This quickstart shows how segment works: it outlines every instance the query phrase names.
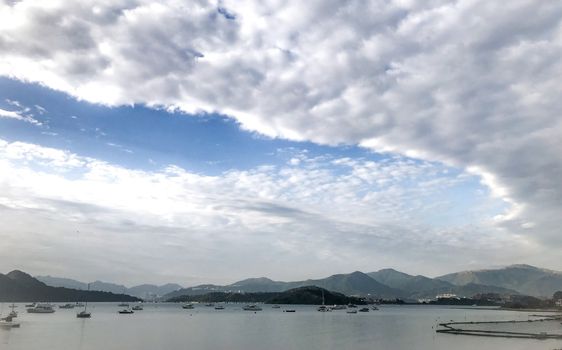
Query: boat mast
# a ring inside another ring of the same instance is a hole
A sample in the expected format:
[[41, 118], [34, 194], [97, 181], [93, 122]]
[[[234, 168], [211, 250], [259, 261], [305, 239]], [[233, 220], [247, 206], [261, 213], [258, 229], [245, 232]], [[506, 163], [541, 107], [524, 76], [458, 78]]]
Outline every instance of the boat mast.
[[[89, 292], [86, 296], [84, 311], [85, 312], [86, 312], [88, 303], [88, 296]], [[90, 290], [90, 283], [88, 283], [88, 293]]]

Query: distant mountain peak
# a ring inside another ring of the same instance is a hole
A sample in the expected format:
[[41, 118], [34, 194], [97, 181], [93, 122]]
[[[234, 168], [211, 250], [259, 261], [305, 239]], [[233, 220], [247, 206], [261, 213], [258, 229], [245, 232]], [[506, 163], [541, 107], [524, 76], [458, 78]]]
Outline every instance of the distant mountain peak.
[[402, 272], [392, 268], [384, 268], [377, 271], [380, 272], [391, 272], [402, 273]]
[[22, 271], [18, 270], [14, 270], [6, 274], [7, 277], [14, 280], [34, 280], [34, 278], [30, 275]]
[[392, 268], [385, 268], [377, 271], [377, 273], [382, 274], [394, 274], [406, 277], [413, 277], [413, 276], [403, 272], [396, 270]]
[[537, 267], [531, 265], [525, 264], [514, 264], [506, 267], [506, 269], [509, 268], [525, 269], [528, 270], [540, 271], [557, 272], [555, 271]]
[[258, 277], [256, 278], [250, 278], [239, 281], [232, 284], [230, 285], [235, 286], [237, 286], [251, 284], [267, 284], [276, 282], [266, 277]]
[[350, 277], [360, 277], [365, 278], [363, 277], [371, 278], [368, 275], [360, 271], [355, 271], [349, 274]]

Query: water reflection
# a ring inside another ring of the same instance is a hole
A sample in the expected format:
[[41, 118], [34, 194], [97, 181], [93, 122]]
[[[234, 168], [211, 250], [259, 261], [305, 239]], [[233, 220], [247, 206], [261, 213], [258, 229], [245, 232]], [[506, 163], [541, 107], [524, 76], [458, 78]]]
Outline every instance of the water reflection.
[[[46, 349], [69, 350], [103, 350], [204, 349], [250, 350], [254, 349], [285, 350], [298, 349], [321, 350], [371, 350], [375, 349], [458, 350], [525, 350], [530, 348], [538, 350], [551, 350], [560, 346], [560, 342], [550, 341], [475, 338], [434, 333], [436, 323], [451, 320], [489, 320], [518, 318], [525, 319], [527, 314], [492, 310], [456, 309], [433, 307], [388, 306], [377, 311], [349, 315], [342, 310], [319, 314], [314, 307], [304, 306], [290, 307], [296, 309], [296, 313], [285, 313], [281, 310], [264, 307], [263, 311], [255, 313], [242, 311], [241, 305], [228, 304], [224, 311], [197, 305], [194, 310], [184, 310], [177, 304], [145, 305], [144, 310], [131, 315], [117, 315], [118, 306], [111, 304], [96, 304], [91, 319], [77, 319], [75, 310], [59, 310], [54, 314], [47, 315], [21, 314], [22, 328], [0, 331], [0, 349], [5, 350], [42, 350]], [[558, 322], [554, 327], [562, 328]]]

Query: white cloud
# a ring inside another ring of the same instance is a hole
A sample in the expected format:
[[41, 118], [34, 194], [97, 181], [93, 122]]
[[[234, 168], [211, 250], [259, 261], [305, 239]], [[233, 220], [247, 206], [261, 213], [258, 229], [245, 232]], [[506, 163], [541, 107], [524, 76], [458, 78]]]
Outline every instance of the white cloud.
[[270, 136], [328, 144], [350, 143], [475, 170], [494, 191], [513, 204], [511, 212], [503, 215], [497, 224], [515, 234], [560, 246], [559, 215], [562, 210], [562, 122], [559, 78], [562, 74], [562, 6], [561, 2], [522, 0], [497, 3], [486, 1], [441, 1], [419, 2], [397, 1], [287, 1], [224, 1], [220, 4], [236, 17], [233, 21], [217, 11], [216, 3], [164, 1], [37, 1], [25, 0], [0, 6], [0, 74], [64, 91], [78, 98], [111, 105], [141, 103], [189, 112], [218, 111], [237, 119], [244, 128]]
[[[527, 255], [532, 243], [504, 234], [486, 237], [491, 231], [486, 214], [475, 214], [472, 207], [465, 209], [465, 214], [474, 216], [471, 225], [461, 221], [433, 228], [430, 221], [437, 218], [455, 218], [457, 214], [449, 211], [451, 198], [443, 193], [467, 184], [470, 178], [464, 175], [444, 175], [441, 165], [399, 158], [378, 162], [363, 160], [300, 157], [300, 165], [264, 166], [244, 171], [228, 171], [217, 176], [200, 175], [175, 166], [152, 172], [129, 169], [64, 151], [25, 143], [0, 141], [0, 218], [5, 228], [1, 233], [0, 264], [51, 273], [76, 274], [76, 266], [96, 277], [107, 272], [105, 267], [92, 263], [98, 259], [119, 265], [126, 261], [128, 266], [110, 268], [113, 279], [130, 273], [129, 278], [139, 283], [149, 272], [168, 270], [176, 280], [185, 275], [195, 276], [191, 282], [226, 281], [251, 275], [268, 275], [285, 279], [319, 276], [331, 271], [369, 270], [385, 266], [395, 266], [414, 271], [418, 269], [416, 259], [427, 261], [424, 271], [447, 272], [454, 263], [443, 266], [442, 262], [452, 255], [469, 257], [484, 256], [495, 261], [492, 250], [501, 247], [525, 247]], [[73, 262], [72, 267], [59, 265], [61, 255]], [[307, 272], [299, 269], [300, 264], [308, 264]], [[489, 200], [484, 197], [478, 205], [486, 205]], [[401, 257], [407, 254], [413, 258], [405, 262]], [[24, 252], [14, 246], [26, 246]], [[132, 263], [137, 272], [128, 270]], [[504, 259], [513, 258], [514, 252]]]
[[10, 111], [2, 109], [0, 109], [0, 118], [7, 118], [19, 120], [23, 121], [37, 125], [41, 125], [42, 124], [31, 116], [27, 115], [24, 115], [17, 111]]

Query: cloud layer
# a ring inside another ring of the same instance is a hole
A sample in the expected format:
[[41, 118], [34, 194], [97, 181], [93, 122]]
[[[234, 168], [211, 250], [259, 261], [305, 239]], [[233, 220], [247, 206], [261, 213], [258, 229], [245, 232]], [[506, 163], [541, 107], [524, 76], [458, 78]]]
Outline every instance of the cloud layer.
[[[461, 216], [471, 217], [468, 222], [457, 220], [462, 200], [456, 202], [450, 193], [475, 181], [470, 175], [452, 173], [441, 165], [402, 158], [389, 158], [376, 162], [363, 159], [336, 158], [329, 156], [311, 158], [299, 151], [286, 165], [259, 167], [244, 171], [229, 171], [217, 176], [204, 176], [172, 165], [155, 172], [129, 169], [65, 151], [21, 142], [0, 141], [0, 219], [3, 223], [0, 264], [55, 274], [76, 274], [76, 268], [97, 278], [102, 274], [113, 274], [106, 277], [118, 280], [125, 276], [139, 283], [147, 273], [163, 279], [183, 280], [188, 274], [191, 282], [228, 281], [253, 275], [268, 275], [279, 278], [313, 277], [335, 272], [391, 266], [417, 271], [422, 260], [424, 272], [442, 273], [449, 271], [455, 263], [442, 264], [456, 255], [459, 268], [470, 262], [478, 264], [478, 257], [499, 263], [518, 257], [516, 251], [500, 258], [492, 256], [499, 247], [524, 248], [526, 255], [533, 244], [501, 233], [492, 235], [488, 207], [493, 204], [485, 194], [462, 210]], [[403, 260], [405, 253], [412, 259]]]
[[269, 136], [331, 144], [358, 144], [379, 151], [387, 151], [460, 167], [480, 176], [496, 195], [511, 203], [511, 212], [497, 218], [501, 228], [515, 235], [521, 234], [540, 243], [560, 244], [559, 218], [562, 211], [562, 130], [560, 77], [562, 73], [562, 4], [554, 1], [513, 1], [497, 3], [486, 1], [374, 1], [367, 3], [360, 1], [224, 1], [219, 3], [166, 1], [151, 3], [144, 1], [23, 1], [0, 4], [0, 74], [23, 80], [37, 82], [88, 101], [113, 105], [139, 103], [190, 112], [216, 111], [237, 119], [243, 127]]

